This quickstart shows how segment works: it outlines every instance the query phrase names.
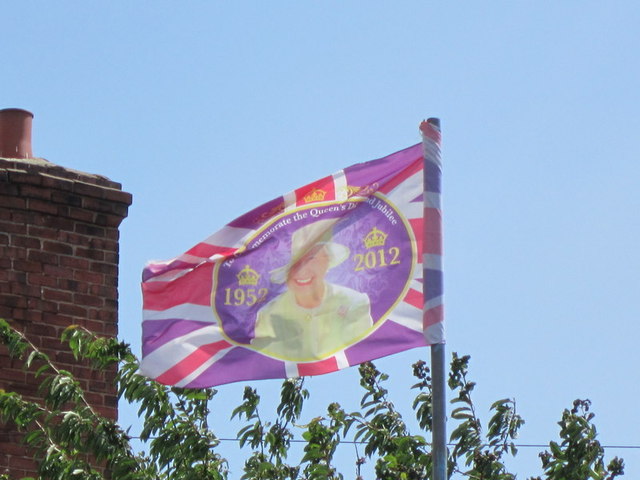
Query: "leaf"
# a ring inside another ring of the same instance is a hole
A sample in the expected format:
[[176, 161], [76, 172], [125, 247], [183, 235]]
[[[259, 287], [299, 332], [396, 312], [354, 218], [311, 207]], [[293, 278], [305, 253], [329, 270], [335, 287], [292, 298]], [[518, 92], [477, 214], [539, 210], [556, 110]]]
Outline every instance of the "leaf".
[[471, 409], [467, 407], [461, 407], [454, 409], [451, 413], [451, 417], [455, 419], [468, 418], [472, 418], [473, 416], [471, 412]]
[[510, 403], [512, 402], [511, 399], [507, 398], [503, 398], [505, 399], [501, 399], [494, 402], [493, 403], [490, 408], [492, 410], [496, 409], [497, 407], [502, 405], [506, 403]]
[[45, 372], [51, 369], [51, 365], [47, 363], [38, 368], [34, 375], [37, 378], [43, 374]]

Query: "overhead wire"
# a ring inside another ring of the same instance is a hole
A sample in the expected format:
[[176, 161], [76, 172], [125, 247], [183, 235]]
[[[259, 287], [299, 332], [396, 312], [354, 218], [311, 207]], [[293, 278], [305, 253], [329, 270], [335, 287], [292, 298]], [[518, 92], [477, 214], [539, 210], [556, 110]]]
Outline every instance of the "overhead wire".
[[[602, 448], [607, 449], [640, 449], [640, 445], [601, 445]], [[517, 448], [548, 448], [550, 444], [513, 444]], [[339, 442], [343, 444], [363, 445], [368, 443], [364, 441], [342, 440]], [[217, 440], [221, 442], [239, 442], [239, 439], [231, 438], [218, 438]], [[303, 439], [291, 439], [290, 443], [307, 443], [307, 441]], [[138, 436], [128, 436], [132, 439], [142, 439]], [[455, 443], [448, 443], [447, 446], [455, 446]], [[155, 438], [154, 436], [149, 438]], [[430, 443], [426, 444], [430, 446]]]

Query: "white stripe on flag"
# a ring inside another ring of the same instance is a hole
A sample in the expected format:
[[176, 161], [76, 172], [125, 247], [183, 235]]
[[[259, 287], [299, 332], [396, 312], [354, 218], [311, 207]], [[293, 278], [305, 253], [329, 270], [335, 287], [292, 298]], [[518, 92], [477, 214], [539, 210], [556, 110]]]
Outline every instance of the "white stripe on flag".
[[284, 211], [288, 211], [293, 210], [296, 208], [296, 198], [295, 191], [291, 191], [283, 195], [284, 203]]
[[426, 342], [430, 345], [436, 344], [444, 342], [445, 335], [444, 328], [444, 322], [439, 322], [429, 326], [425, 330], [424, 335]]
[[423, 288], [422, 277], [422, 269], [415, 267], [414, 277], [411, 281], [409, 285], [409, 288], [414, 290], [418, 292], [422, 292]]
[[[254, 230], [243, 228], [232, 227], [227, 225], [198, 244], [210, 245], [216, 247], [237, 248], [243, 245], [244, 238], [252, 234]], [[185, 253], [170, 260], [162, 261], [154, 261], [148, 262], [148, 265], [165, 265], [167, 266], [176, 261], [180, 261], [191, 264], [197, 264], [201, 263], [203, 259], [216, 257], [218, 255], [213, 255], [210, 257], [201, 257]], [[190, 265], [183, 268], [190, 268]]]
[[405, 302], [400, 302], [396, 308], [391, 313], [388, 317], [388, 319], [403, 326], [415, 331], [421, 332], [423, 331], [422, 318], [422, 309], [409, 304]]
[[201, 346], [223, 340], [220, 330], [217, 326], [206, 327], [190, 332], [183, 336], [175, 338], [163, 345], [144, 357], [141, 363], [140, 370], [143, 374], [152, 378], [157, 377], [177, 364], [182, 360], [197, 350]]
[[[177, 260], [190, 264], [196, 265], [202, 263], [202, 261], [209, 257], [205, 257], [197, 256], [185, 253], [176, 258], [178, 259]], [[186, 267], [189, 268], [191, 267]]]
[[346, 201], [348, 198], [348, 191], [346, 177], [343, 170], [341, 170], [333, 175], [334, 187], [335, 192], [336, 200], [341, 201]]
[[214, 246], [236, 248], [243, 244], [245, 238], [253, 233], [253, 229], [241, 228], [227, 225], [216, 232], [202, 242], [200, 243], [208, 244]]
[[424, 137], [423, 148], [424, 156], [426, 160], [442, 168], [441, 149], [437, 142], [427, 137]]
[[407, 219], [415, 219], [422, 218], [424, 209], [422, 205], [418, 202], [413, 203], [408, 203], [403, 205], [399, 207], [404, 215], [405, 215]]
[[285, 372], [286, 374], [286, 378], [295, 378], [300, 376], [297, 363], [288, 361], [284, 361]]
[[440, 210], [441, 208], [441, 194], [436, 192], [429, 192], [425, 191], [423, 197], [423, 203], [426, 208], [432, 208]]
[[[223, 257], [221, 254], [214, 254], [208, 257], [197, 256], [185, 253], [167, 262], [150, 262], [150, 264], [163, 265], [167, 265], [175, 261], [180, 261], [187, 264], [180, 268], [170, 270], [162, 274], [157, 275], [145, 281], [147, 282], [170, 282], [176, 280], [192, 270], [196, 266], [206, 261], [213, 261]], [[229, 248], [239, 248], [244, 245], [245, 239], [253, 234], [254, 230], [250, 229], [233, 227], [227, 225], [209, 237], [198, 245], [208, 245], [216, 247]]]
[[423, 254], [423, 267], [429, 269], [442, 271], [443, 268], [442, 255], [434, 254]]
[[442, 295], [433, 298], [425, 302], [424, 309], [425, 311], [443, 305], [443, 296]]
[[230, 345], [228, 348], [219, 351], [195, 370], [181, 380], [176, 383], [176, 387], [184, 387], [200, 376], [207, 369], [212, 365], [223, 357], [228, 353], [236, 347], [234, 345]]
[[387, 196], [394, 204], [398, 205], [402, 203], [408, 203], [412, 201], [422, 194], [423, 186], [423, 171], [420, 170], [403, 181], [390, 191]]
[[335, 357], [338, 368], [339, 369], [344, 369], [350, 366], [344, 350], [342, 350], [337, 353], [336, 353]]
[[170, 270], [164, 273], [156, 275], [144, 281], [144, 283], [155, 282], [170, 282], [175, 280], [185, 275], [191, 271], [197, 265], [193, 264], [188, 265], [184, 268]]
[[207, 322], [214, 324], [217, 323], [211, 307], [189, 303], [185, 303], [161, 311], [151, 310], [143, 310], [143, 320], [146, 321], [165, 320], [169, 319], [192, 320]]

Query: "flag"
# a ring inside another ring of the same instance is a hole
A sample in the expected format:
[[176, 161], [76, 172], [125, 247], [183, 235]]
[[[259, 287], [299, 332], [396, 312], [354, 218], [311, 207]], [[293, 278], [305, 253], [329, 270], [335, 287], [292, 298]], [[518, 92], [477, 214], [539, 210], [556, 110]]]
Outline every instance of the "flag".
[[150, 262], [143, 271], [143, 336], [141, 372], [163, 384], [192, 388], [200, 388], [240, 381], [324, 374], [412, 348], [443, 342], [439, 138], [439, 132], [431, 126], [423, 127], [424, 142], [379, 159], [356, 164], [272, 200], [239, 217], [180, 256], [166, 262]]

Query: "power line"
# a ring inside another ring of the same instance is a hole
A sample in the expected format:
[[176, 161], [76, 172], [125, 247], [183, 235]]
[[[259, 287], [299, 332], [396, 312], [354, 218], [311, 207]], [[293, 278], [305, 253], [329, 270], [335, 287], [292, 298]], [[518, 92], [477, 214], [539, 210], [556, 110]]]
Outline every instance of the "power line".
[[[640, 445], [601, 445], [602, 448], [607, 449], [636, 449], [640, 450]], [[549, 444], [513, 444], [517, 448], [548, 448]], [[340, 443], [345, 444], [364, 445], [368, 442], [361, 441], [345, 440], [341, 440]], [[218, 438], [217, 440], [221, 442], [239, 442], [239, 439], [229, 438]], [[307, 443], [307, 441], [302, 439], [291, 439], [290, 443]], [[132, 439], [139, 439], [142, 437], [131, 436]], [[455, 446], [455, 443], [448, 443], [447, 446]], [[153, 439], [158, 437], [149, 437]], [[430, 446], [430, 443], [426, 444]]]

